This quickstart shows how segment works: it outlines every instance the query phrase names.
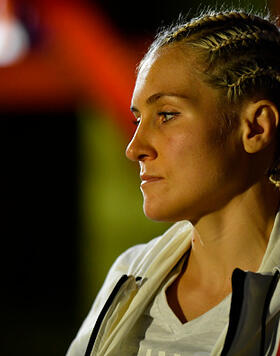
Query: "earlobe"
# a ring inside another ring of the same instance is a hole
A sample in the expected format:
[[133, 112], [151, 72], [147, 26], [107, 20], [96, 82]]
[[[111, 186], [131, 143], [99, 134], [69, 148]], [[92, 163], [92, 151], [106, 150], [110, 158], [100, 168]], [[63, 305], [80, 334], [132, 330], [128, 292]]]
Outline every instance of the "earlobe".
[[276, 105], [268, 100], [261, 100], [257, 102], [250, 102], [245, 105], [241, 113], [241, 118], [243, 125], [243, 134], [242, 138], [245, 151], [249, 153], [255, 153], [261, 151], [273, 142], [276, 136], [276, 133], [279, 121], [279, 113]]

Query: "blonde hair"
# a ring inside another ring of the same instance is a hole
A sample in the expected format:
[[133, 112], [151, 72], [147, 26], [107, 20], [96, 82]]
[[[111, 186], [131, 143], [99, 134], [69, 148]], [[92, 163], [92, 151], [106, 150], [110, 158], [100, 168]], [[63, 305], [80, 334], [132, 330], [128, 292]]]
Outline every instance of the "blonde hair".
[[[157, 36], [139, 66], [141, 68], [147, 57], [162, 47], [178, 43], [190, 47], [198, 53], [198, 58], [202, 59], [203, 67], [202, 73], [205, 81], [211, 86], [220, 90], [222, 98], [226, 98], [225, 102], [230, 107], [234, 107], [246, 98], [266, 98], [274, 102], [278, 109], [280, 109], [280, 33], [275, 21], [271, 19], [269, 15], [265, 16], [235, 10], [220, 12], [209, 11], [187, 22], [179, 23], [167, 29], [162, 30]], [[276, 186], [280, 187], [280, 171], [279, 146], [276, 153], [277, 157], [273, 166], [269, 171], [269, 178]]]

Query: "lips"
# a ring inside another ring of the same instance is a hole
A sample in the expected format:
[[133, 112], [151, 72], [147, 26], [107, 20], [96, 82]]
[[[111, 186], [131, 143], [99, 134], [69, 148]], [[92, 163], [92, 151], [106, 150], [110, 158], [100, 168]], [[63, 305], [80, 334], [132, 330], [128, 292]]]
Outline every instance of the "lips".
[[144, 174], [146, 175], [140, 175], [141, 181], [142, 181], [141, 186], [145, 184], [152, 183], [152, 182], [156, 182], [163, 179], [162, 177], [152, 176], [153, 175], [148, 175]]

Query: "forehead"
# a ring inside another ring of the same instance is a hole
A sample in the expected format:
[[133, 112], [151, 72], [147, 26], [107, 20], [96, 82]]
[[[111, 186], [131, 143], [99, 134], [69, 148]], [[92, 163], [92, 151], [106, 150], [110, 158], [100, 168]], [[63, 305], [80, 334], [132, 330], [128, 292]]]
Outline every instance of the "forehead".
[[142, 65], [138, 74], [133, 95], [133, 100], [141, 99], [143, 96], [148, 97], [158, 92], [174, 92], [180, 94], [187, 94], [194, 98], [200, 95], [203, 89], [206, 85], [202, 80], [195, 57], [190, 50], [177, 46], [166, 46], [148, 56]]

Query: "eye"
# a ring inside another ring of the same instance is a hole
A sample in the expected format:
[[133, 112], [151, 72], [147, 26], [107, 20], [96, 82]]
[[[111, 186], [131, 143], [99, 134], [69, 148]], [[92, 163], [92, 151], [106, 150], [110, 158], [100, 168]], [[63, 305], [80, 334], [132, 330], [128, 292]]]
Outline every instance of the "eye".
[[179, 115], [179, 112], [159, 112], [158, 115], [164, 118], [162, 120], [163, 123], [167, 122], [171, 120], [176, 116]]

